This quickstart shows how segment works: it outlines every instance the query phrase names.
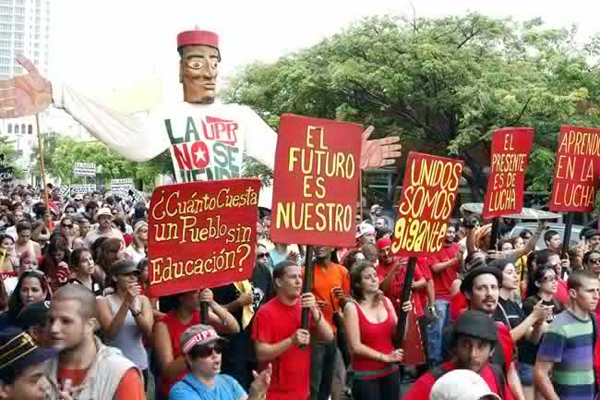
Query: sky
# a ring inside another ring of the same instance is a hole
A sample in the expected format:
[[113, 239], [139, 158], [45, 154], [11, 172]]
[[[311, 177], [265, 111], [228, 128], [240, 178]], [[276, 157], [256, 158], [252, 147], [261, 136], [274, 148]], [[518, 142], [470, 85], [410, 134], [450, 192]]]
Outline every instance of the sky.
[[220, 35], [222, 81], [245, 64], [258, 60], [272, 61], [285, 54], [314, 44], [366, 16], [386, 14], [427, 17], [438, 17], [476, 12], [495, 17], [512, 17], [518, 20], [540, 17], [551, 27], [578, 25], [581, 39], [599, 31], [597, 20], [600, 10], [600, 2], [596, 0], [572, 0], [568, 2], [531, 0], [361, 0], [305, 0], [294, 2], [283, 0], [220, 0], [216, 1], [184, 0], [52, 0], [51, 77], [65, 81], [91, 94], [132, 86], [151, 76], [164, 77], [167, 95], [180, 94], [177, 71], [176, 34], [182, 30], [193, 29], [196, 24], [202, 29], [213, 30]]

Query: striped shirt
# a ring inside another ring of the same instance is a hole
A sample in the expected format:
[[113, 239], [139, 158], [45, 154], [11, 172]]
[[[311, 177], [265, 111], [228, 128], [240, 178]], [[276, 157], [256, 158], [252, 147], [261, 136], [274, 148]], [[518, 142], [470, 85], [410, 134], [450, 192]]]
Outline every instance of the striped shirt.
[[570, 310], [566, 310], [555, 317], [541, 343], [537, 357], [539, 361], [554, 362], [552, 380], [556, 393], [561, 400], [590, 400], [594, 399], [593, 341], [593, 327], [591, 319], [583, 320], [574, 315]]

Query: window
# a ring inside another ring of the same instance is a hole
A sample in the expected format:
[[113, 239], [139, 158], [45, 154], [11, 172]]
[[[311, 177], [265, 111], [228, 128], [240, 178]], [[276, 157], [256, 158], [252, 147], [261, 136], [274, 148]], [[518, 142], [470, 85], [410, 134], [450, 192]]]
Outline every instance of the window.
[[11, 64], [11, 60], [12, 59], [3, 57], [1, 58], [0, 59], [0, 65], [2, 65], [9, 66]]
[[12, 20], [12, 16], [10, 15], [0, 15], [0, 21], [5, 22], [11, 22]]
[[19, 125], [17, 124], [15, 124], [15, 134], [19, 134]]
[[8, 125], [7, 132], [10, 134], [12, 134], [12, 124], [9, 123]]
[[28, 134], [33, 134], [33, 131], [32, 124], [29, 124], [28, 127]]
[[21, 124], [21, 133], [25, 134], [26, 132], [26, 126], [25, 124]]
[[15, 15], [14, 18], [15, 22], [19, 22], [23, 23], [25, 18], [23, 17], [25, 16], [19, 15]]

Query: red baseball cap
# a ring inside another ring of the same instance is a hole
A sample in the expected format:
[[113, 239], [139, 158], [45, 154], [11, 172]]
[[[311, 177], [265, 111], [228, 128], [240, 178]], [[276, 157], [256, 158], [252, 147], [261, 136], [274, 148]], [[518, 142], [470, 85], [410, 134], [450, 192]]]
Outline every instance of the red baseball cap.
[[205, 45], [213, 47], [219, 51], [219, 62], [220, 60], [219, 39], [217, 34], [213, 32], [209, 31], [194, 29], [196, 30], [183, 31], [177, 35], [177, 49], [179, 50], [182, 46], [191, 45]]

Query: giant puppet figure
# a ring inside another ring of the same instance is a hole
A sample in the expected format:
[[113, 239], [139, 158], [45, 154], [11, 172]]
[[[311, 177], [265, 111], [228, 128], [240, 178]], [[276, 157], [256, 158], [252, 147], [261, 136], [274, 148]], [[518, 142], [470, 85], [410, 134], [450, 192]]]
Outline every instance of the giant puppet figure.
[[[94, 136], [127, 159], [139, 162], [150, 160], [168, 148], [171, 153], [177, 182], [234, 178], [241, 176], [243, 151], [273, 170], [277, 135], [261, 118], [248, 107], [234, 104], [222, 104], [215, 101], [218, 69], [221, 58], [217, 34], [196, 29], [180, 33], [177, 37], [177, 49], [180, 56], [180, 66], [179, 79], [183, 86], [184, 101], [171, 104], [162, 104], [151, 110], [147, 118], [141, 119], [119, 113], [85, 96], [67, 85], [49, 81], [42, 77], [31, 61], [19, 55], [16, 60], [30, 73], [0, 82], [0, 118], [11, 118], [35, 114], [43, 110], [52, 102], [70, 114]], [[370, 127], [363, 133], [361, 169], [373, 168], [392, 163], [401, 155], [397, 137], [373, 140], [367, 140], [374, 128]]]

